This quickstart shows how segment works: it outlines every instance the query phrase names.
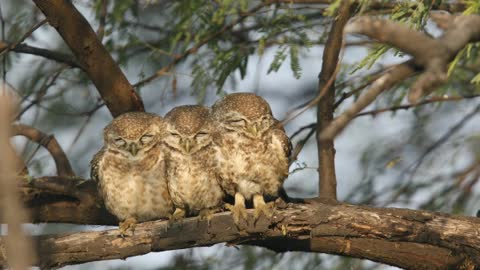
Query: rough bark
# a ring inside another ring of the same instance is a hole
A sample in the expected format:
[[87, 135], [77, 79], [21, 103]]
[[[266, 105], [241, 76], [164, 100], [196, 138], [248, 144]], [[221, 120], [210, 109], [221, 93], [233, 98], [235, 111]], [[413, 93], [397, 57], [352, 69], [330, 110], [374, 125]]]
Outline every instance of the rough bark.
[[[317, 143], [319, 166], [319, 198], [333, 200], [337, 200], [337, 182], [335, 170], [335, 151], [333, 139], [325, 140], [321, 140], [319, 136], [324, 128], [326, 128], [333, 120], [335, 97], [335, 84], [331, 83], [322, 99], [320, 99], [317, 105]], [[319, 94], [323, 91], [331, 77], [336, 75], [340, 52], [342, 48], [343, 38], [343, 29], [345, 25], [350, 17], [351, 10], [351, 4], [349, 0], [345, 0], [341, 4], [337, 18], [333, 23], [326, 43], [323, 55], [322, 69], [319, 75], [319, 81], [318, 88]]]
[[[278, 252], [293, 251], [320, 252], [367, 259], [407, 269], [471, 269], [475, 266], [480, 266], [480, 218], [461, 217], [429, 212], [403, 209], [374, 208], [344, 204], [326, 204], [316, 201], [311, 201], [306, 203], [278, 203], [272, 220], [260, 219], [254, 226], [253, 221], [253, 211], [249, 210], [249, 224], [241, 230], [237, 229], [229, 212], [223, 212], [215, 215], [208, 226], [206, 221], [200, 221], [196, 218], [187, 218], [181, 223], [170, 224], [165, 221], [148, 222], [137, 225], [134, 236], [123, 238], [118, 236], [119, 230], [111, 230], [99, 232], [83, 232], [64, 235], [45, 235], [37, 238], [38, 251], [41, 250], [39, 265], [48, 268], [100, 260], [124, 258], [151, 252], [212, 245], [223, 242], [234, 244], [263, 246]], [[0, 252], [0, 266], [5, 262], [5, 257]], [[3, 246], [3, 238], [0, 243], [0, 251]]]
[[51, 26], [55, 28], [70, 48], [80, 64], [96, 87], [107, 106], [113, 116], [116, 116], [129, 111], [143, 111], [144, 109], [142, 101], [133, 88], [119, 67], [97, 37], [94, 31], [86, 20], [73, 5], [71, 1], [65, 0], [32, 0], [46, 16]]

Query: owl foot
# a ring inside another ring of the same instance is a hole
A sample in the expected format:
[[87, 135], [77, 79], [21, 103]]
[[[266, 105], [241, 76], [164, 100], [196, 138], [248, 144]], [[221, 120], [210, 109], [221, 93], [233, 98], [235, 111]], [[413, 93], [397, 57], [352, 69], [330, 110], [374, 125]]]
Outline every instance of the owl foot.
[[210, 222], [213, 217], [213, 215], [215, 212], [215, 210], [211, 209], [201, 209], [199, 213], [199, 221], [203, 221], [206, 220], [207, 222], [207, 226], [210, 226]]
[[260, 195], [256, 194], [258, 195], [254, 195], [253, 200], [255, 210], [254, 213], [254, 222], [256, 223], [259, 219], [262, 214], [270, 220], [273, 215], [273, 202], [267, 203], [265, 203], [263, 196], [264, 195]]
[[133, 236], [134, 232], [137, 222], [135, 218], [128, 218], [122, 222], [119, 223], [119, 232], [120, 230], [119, 236], [121, 236], [123, 238], [130, 236]]
[[245, 207], [245, 206], [238, 204], [233, 205], [229, 204], [225, 204], [225, 208], [232, 212], [232, 216], [235, 224], [239, 227], [241, 219], [242, 220], [246, 222], [248, 217]]
[[174, 212], [170, 217], [170, 222], [174, 222], [183, 220], [186, 215], [186, 211], [180, 208], [176, 208]]

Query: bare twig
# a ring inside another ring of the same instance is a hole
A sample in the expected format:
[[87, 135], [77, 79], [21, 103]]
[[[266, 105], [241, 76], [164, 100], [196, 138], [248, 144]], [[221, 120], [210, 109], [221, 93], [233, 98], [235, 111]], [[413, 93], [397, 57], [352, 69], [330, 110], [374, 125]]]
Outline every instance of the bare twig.
[[102, 41], [104, 36], [105, 31], [105, 27], [107, 14], [108, 0], [102, 0], [101, 3], [101, 12], [99, 20], [99, 26], [96, 32], [99, 40]]
[[1, 208], [0, 215], [2, 219], [8, 223], [8, 234], [5, 238], [5, 248], [8, 262], [8, 266], [12, 269], [27, 269], [36, 260], [33, 249], [33, 246], [29, 239], [23, 234], [22, 221], [26, 220], [28, 215], [25, 209], [22, 207], [17, 189], [15, 162], [15, 155], [9, 142], [10, 116], [10, 110], [11, 104], [6, 96], [0, 96], [0, 149], [2, 149], [0, 168], [0, 202]]
[[372, 102], [385, 90], [390, 88], [397, 83], [405, 79], [414, 74], [415, 70], [412, 66], [412, 62], [408, 61], [405, 63], [397, 65], [388, 70], [374, 82], [368, 90], [360, 96], [356, 102], [339, 116], [333, 120], [331, 124], [320, 133], [320, 138], [327, 140], [333, 138], [343, 130], [346, 126], [355, 116]]
[[37, 29], [46, 23], [47, 23], [47, 19], [45, 19], [35, 25], [28, 31], [18, 40], [5, 48], [0, 49], [0, 56], [4, 55], [3, 54], [8, 52], [13, 49], [27, 38]]
[[[57, 62], [66, 64], [72, 67], [79, 68], [85, 70], [72, 56], [58, 52], [51, 51], [46, 49], [36, 47], [21, 43], [10, 50], [13, 52], [22, 53], [34, 55], [43, 57]], [[12, 45], [5, 42], [0, 41], [0, 52], [6, 48], [10, 47]]]
[[358, 113], [355, 117], [365, 116], [370, 115], [375, 116], [378, 114], [386, 112], [393, 112], [399, 110], [407, 110], [411, 108], [422, 106], [427, 104], [444, 102], [459, 101], [467, 99], [477, 98], [480, 97], [480, 95], [469, 95], [467, 96], [447, 96], [433, 97], [414, 104], [408, 104], [379, 109]]
[[480, 112], [480, 105], [479, 105], [466, 115], [457, 123], [453, 126], [437, 140], [427, 148], [424, 152], [409, 168], [412, 168], [411, 173], [411, 177], [412, 179], [417, 170], [421, 165], [426, 157], [433, 151], [444, 143], [454, 134], [458, 131], [470, 120]]
[[48, 135], [44, 133], [39, 130], [29, 126], [21, 124], [13, 124], [12, 127], [12, 136], [22, 135], [46, 148], [52, 156], [56, 164], [57, 172], [59, 176], [75, 176], [69, 161], [65, 154], [63, 150], [53, 135]]

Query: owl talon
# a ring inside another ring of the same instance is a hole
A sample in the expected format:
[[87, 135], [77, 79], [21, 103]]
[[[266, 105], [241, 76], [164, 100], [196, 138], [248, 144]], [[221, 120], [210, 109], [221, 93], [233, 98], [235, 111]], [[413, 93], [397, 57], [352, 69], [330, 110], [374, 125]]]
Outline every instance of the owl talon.
[[254, 221], [257, 222], [262, 214], [270, 220], [273, 215], [273, 204], [271, 201], [270, 203], [264, 204], [262, 204], [256, 207], [254, 213]]
[[185, 210], [184, 210], [180, 208], [176, 208], [174, 212], [170, 217], [170, 222], [175, 222], [183, 220], [185, 218], [186, 214]]
[[267, 204], [264, 200], [263, 195], [257, 194], [253, 196], [253, 201], [255, 210], [254, 215], [254, 222], [256, 223], [259, 219], [262, 214], [268, 219], [270, 219], [273, 215], [273, 202], [271, 202]]
[[213, 215], [215, 212], [215, 210], [209, 209], [202, 209], [199, 213], [199, 221], [203, 221], [206, 220], [207, 222], [207, 226], [210, 226], [210, 222], [213, 217]]
[[119, 236], [123, 238], [130, 236], [133, 236], [134, 232], [137, 222], [135, 218], [128, 218], [122, 222], [119, 223], [119, 232], [120, 230]]
[[245, 207], [242, 205], [236, 204], [234, 205], [226, 204], [225, 207], [232, 212], [232, 215], [234, 222], [237, 226], [237, 227], [240, 225], [240, 221], [243, 220], [246, 222], [248, 217]]

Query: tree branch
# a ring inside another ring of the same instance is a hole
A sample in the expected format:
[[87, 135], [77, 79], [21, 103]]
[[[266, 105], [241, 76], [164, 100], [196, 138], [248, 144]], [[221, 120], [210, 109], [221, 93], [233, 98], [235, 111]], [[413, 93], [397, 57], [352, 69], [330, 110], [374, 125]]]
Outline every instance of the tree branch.
[[[71, 67], [79, 68], [83, 70], [85, 69], [74, 59], [69, 55], [57, 52], [52, 51], [45, 49], [32, 46], [26, 44], [20, 43], [12, 48], [11, 51], [19, 53], [23, 53], [28, 54], [40, 56], [57, 62], [66, 64]], [[10, 47], [12, 45], [0, 40], [0, 51]]]
[[[196, 218], [187, 218], [181, 223], [170, 224], [165, 221], [146, 222], [138, 225], [133, 236], [125, 238], [118, 237], [119, 230], [111, 230], [100, 232], [85, 232], [62, 235], [50, 235], [38, 237], [38, 248], [41, 252], [39, 264], [43, 267], [47, 268], [107, 259], [117, 259], [159, 251], [211, 245], [224, 242], [235, 244], [264, 246], [278, 252], [293, 251], [320, 252], [368, 259], [408, 269], [459, 269], [463, 266], [480, 265], [480, 219], [476, 218], [452, 216], [424, 211], [401, 209], [372, 208], [345, 204], [334, 205], [311, 201], [306, 203], [288, 204], [277, 203], [277, 207], [271, 221], [262, 218], [253, 226], [253, 210], [248, 210], [250, 221], [245, 230], [239, 231], [233, 222], [230, 212], [225, 212], [214, 215], [208, 226], [206, 221], [200, 221]], [[5, 262], [5, 257], [0, 254], [0, 266]]]
[[414, 58], [392, 68], [377, 79], [367, 91], [348, 109], [333, 121], [320, 135], [322, 140], [332, 139], [343, 130], [348, 123], [362, 110], [372, 102], [379, 94], [423, 69], [422, 73], [410, 89], [408, 98], [411, 103], [416, 103], [424, 96], [430, 93], [438, 86], [446, 81], [447, 77], [448, 64], [468, 42], [480, 41], [480, 16], [476, 15], [462, 16], [452, 16], [444, 14], [440, 16], [434, 16], [437, 22], [440, 22], [442, 27], [447, 27], [447, 31], [438, 39], [433, 39], [420, 32], [416, 31], [396, 22], [362, 16], [351, 20], [344, 30], [348, 33], [363, 34], [379, 41], [393, 46], [412, 55]]
[[46, 148], [52, 156], [55, 162], [57, 170], [57, 174], [60, 176], [75, 176], [73, 170], [65, 153], [53, 135], [48, 135], [44, 133], [39, 130], [29, 126], [21, 124], [12, 125], [12, 136], [16, 136], [19, 135], [27, 137], [29, 140], [33, 141]]
[[[336, 190], [337, 184], [335, 170], [335, 151], [333, 139], [327, 140], [321, 140], [319, 135], [323, 129], [329, 125], [333, 119], [335, 96], [335, 87], [332, 82], [323, 98], [318, 101], [317, 108], [317, 125], [316, 130], [319, 166], [318, 170], [319, 176], [319, 198], [334, 200], [338, 199]], [[336, 75], [336, 68], [339, 64], [339, 57], [343, 41], [343, 29], [349, 18], [351, 13], [351, 4], [349, 0], [344, 0], [341, 4], [337, 18], [333, 23], [325, 47], [323, 54], [322, 69], [319, 75], [319, 80], [318, 87], [319, 93], [323, 91], [331, 77]]]
[[71, 1], [63, 0], [32, 0], [46, 16], [51, 26], [55, 27], [58, 32], [70, 48], [79, 62], [85, 69], [87, 74], [94, 84], [105, 102], [112, 115], [116, 116], [129, 111], [143, 111], [144, 109], [142, 101], [133, 88], [119, 67], [97, 37], [94, 31], [86, 20], [73, 5]]

